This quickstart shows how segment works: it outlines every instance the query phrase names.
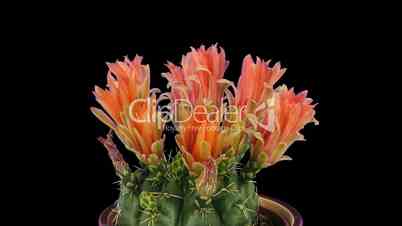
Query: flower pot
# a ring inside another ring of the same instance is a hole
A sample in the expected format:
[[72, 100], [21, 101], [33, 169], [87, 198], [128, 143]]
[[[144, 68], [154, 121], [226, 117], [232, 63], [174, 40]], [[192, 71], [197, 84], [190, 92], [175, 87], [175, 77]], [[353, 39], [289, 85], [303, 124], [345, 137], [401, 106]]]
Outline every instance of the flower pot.
[[[269, 197], [261, 196], [260, 195], [259, 224], [256, 226], [303, 226], [303, 221], [301, 216], [296, 209], [281, 201]], [[115, 212], [112, 205], [104, 210], [101, 214], [99, 218], [99, 226], [114, 226], [114, 221], [116, 218], [116, 210]]]
[[283, 202], [273, 198], [264, 196], [260, 196], [260, 207], [259, 211], [260, 213], [260, 217], [264, 223], [260, 224], [260, 226], [303, 226], [303, 220], [300, 214], [296, 209], [289, 205]]

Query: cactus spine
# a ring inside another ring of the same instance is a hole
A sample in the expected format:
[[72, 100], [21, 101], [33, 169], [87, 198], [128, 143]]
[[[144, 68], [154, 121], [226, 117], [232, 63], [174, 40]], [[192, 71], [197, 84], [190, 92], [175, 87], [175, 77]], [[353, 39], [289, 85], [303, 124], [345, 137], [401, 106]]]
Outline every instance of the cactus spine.
[[[118, 175], [120, 179], [120, 196], [117, 202], [116, 209], [118, 213], [116, 220], [117, 226], [249, 226], [255, 223], [258, 205], [258, 196], [253, 178], [248, 177], [247, 173], [237, 168], [238, 159], [230, 159], [220, 164], [227, 164], [219, 169], [217, 188], [215, 193], [206, 200], [201, 197], [196, 188], [196, 178], [189, 174], [183, 163], [182, 158], [179, 152], [173, 159], [164, 161], [158, 166], [148, 165], [134, 171], [120, 158], [112, 158]], [[114, 147], [110, 134], [107, 139], [100, 139], [106, 147]], [[108, 148], [111, 158], [117, 150]], [[228, 171], [228, 163], [230, 166]]]

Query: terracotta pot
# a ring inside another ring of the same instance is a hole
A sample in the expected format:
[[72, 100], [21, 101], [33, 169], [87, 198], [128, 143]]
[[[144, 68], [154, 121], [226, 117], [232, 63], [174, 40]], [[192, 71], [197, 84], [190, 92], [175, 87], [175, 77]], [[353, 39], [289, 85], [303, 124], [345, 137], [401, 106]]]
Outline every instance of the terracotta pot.
[[[296, 209], [285, 203], [281, 201], [269, 197], [265, 197], [260, 196], [260, 207], [259, 211], [262, 219], [265, 223], [260, 225], [267, 226], [303, 226], [303, 221], [301, 216]], [[112, 205], [104, 210], [101, 214], [99, 218], [99, 226], [114, 226], [113, 222], [116, 217], [116, 213]]]

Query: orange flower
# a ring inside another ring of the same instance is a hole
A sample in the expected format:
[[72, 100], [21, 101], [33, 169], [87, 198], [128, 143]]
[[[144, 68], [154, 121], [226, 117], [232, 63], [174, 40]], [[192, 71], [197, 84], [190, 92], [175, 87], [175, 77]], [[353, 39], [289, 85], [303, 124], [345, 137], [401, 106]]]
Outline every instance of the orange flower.
[[[243, 60], [242, 71], [236, 88], [235, 89], [235, 97], [229, 95], [229, 103], [231, 106], [228, 110], [229, 114], [227, 116], [225, 123], [226, 126], [237, 127], [242, 131], [240, 138], [242, 139], [246, 136], [262, 140], [261, 136], [256, 129], [257, 123], [262, 113], [272, 107], [273, 95], [273, 86], [282, 76], [285, 73], [286, 69], [281, 69], [280, 63], [276, 63], [272, 68], [269, 65], [270, 61], [263, 61], [258, 56], [255, 64], [251, 55], [247, 55]], [[241, 151], [238, 149], [237, 153]]]
[[263, 126], [258, 126], [258, 130], [262, 137], [263, 142], [257, 139], [252, 139], [251, 159], [257, 161], [261, 168], [273, 165], [282, 160], [288, 160], [291, 158], [284, 155], [289, 146], [296, 141], [304, 140], [303, 136], [298, 132], [308, 123], [313, 122], [318, 125], [318, 121], [314, 117], [315, 113], [314, 109], [315, 105], [311, 105], [313, 100], [307, 97], [307, 90], [296, 95], [292, 89], [288, 90], [286, 86], [280, 86], [274, 94], [275, 101], [275, 105], [273, 109], [269, 109], [264, 112], [262, 123], [265, 125], [270, 123], [274, 123], [272, 131]]
[[182, 154], [184, 162], [190, 173], [197, 178], [196, 181], [196, 187], [202, 198], [206, 199], [212, 195], [216, 190], [217, 176], [218, 175], [217, 166], [220, 162], [226, 158], [225, 153], [231, 146], [235, 133], [229, 134], [229, 130], [223, 130], [220, 126], [220, 121], [214, 121], [202, 120], [196, 117], [191, 117], [188, 121], [182, 122], [178, 128], [179, 133], [176, 137], [176, 142]]
[[264, 61], [257, 57], [256, 63], [255, 64], [250, 54], [244, 58], [243, 62], [241, 75], [239, 79], [236, 94], [235, 102], [236, 106], [241, 107], [248, 105], [252, 101], [259, 105], [261, 104], [270, 97], [272, 93], [272, 89], [274, 85], [282, 76], [285, 73], [286, 69], [281, 69], [280, 63], [276, 63], [272, 68], [269, 65], [270, 61]]
[[150, 82], [150, 74], [149, 65], [141, 65], [142, 57], [137, 56], [131, 61], [127, 58], [123, 61], [108, 64], [109, 70], [107, 77], [107, 88], [103, 89], [96, 86], [94, 93], [97, 100], [106, 111], [108, 115], [100, 109], [93, 107], [91, 109], [95, 116], [113, 130], [128, 149], [134, 152], [140, 160], [147, 164], [158, 164], [163, 157], [163, 142], [162, 133], [164, 125], [161, 120], [160, 114], [156, 108], [156, 97], [153, 90], [149, 90]]
[[196, 123], [193, 118], [187, 122], [184, 122], [179, 128], [179, 133], [176, 138], [180, 148], [185, 154], [186, 161], [190, 166], [194, 162], [198, 162], [202, 163], [210, 159], [217, 159], [221, 155], [223, 146], [222, 132], [218, 124], [219, 123], [209, 122]]
[[223, 49], [218, 50], [217, 45], [214, 45], [206, 49], [205, 49], [204, 45], [197, 49], [191, 48], [191, 52], [182, 57], [181, 67], [177, 66], [170, 62], [168, 62], [166, 66], [170, 69], [168, 73], [164, 73], [164, 77], [167, 78], [172, 89], [170, 94], [173, 101], [180, 99], [187, 99], [193, 106], [197, 104], [203, 104], [206, 100], [216, 105], [219, 105], [225, 89], [230, 82], [223, 79], [224, 73], [229, 63], [229, 62], [225, 60], [225, 53]]

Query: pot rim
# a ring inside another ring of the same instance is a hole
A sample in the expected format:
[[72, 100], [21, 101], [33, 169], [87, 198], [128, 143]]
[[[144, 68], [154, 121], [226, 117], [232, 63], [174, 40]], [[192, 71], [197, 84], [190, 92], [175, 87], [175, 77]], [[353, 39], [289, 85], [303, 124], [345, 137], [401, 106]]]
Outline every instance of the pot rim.
[[303, 219], [301, 215], [295, 208], [288, 204], [280, 200], [264, 195], [259, 195], [260, 207], [267, 209], [273, 212], [279, 216], [280, 218], [286, 222], [289, 222], [289, 226], [303, 226]]

